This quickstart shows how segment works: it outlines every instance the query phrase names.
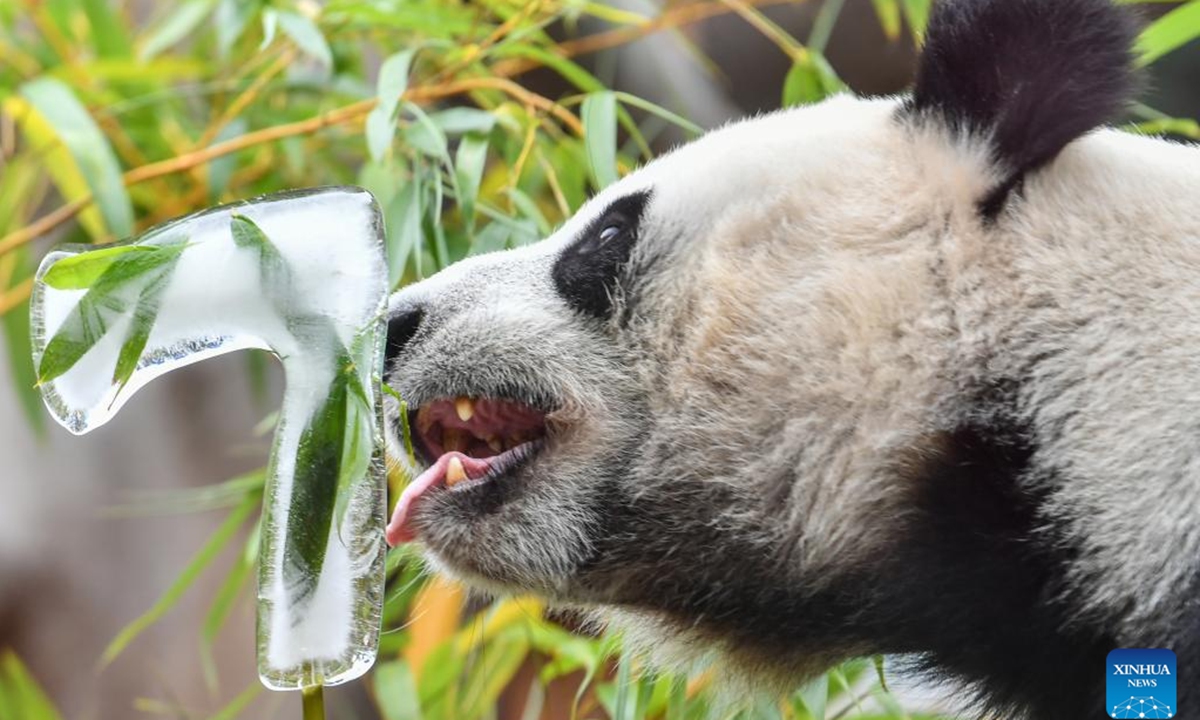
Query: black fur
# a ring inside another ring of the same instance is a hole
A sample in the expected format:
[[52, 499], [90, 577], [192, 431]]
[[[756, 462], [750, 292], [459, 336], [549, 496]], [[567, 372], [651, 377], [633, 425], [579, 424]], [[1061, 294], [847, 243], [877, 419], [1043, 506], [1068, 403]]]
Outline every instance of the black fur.
[[993, 155], [1005, 177], [979, 204], [984, 217], [994, 217], [1025, 175], [1050, 162], [1068, 143], [1119, 115], [1135, 90], [1132, 50], [1137, 26], [1131, 13], [1107, 0], [943, 0], [933, 6], [909, 111], [922, 116], [934, 116], [954, 130], [991, 137]]
[[388, 323], [385, 356], [385, 367], [391, 367], [395, 358], [399, 356], [407, 345], [416, 334], [424, 317], [423, 311], [416, 308], [410, 308], [391, 317]]
[[[610, 316], [613, 308], [613, 299], [618, 287], [621, 273], [628, 261], [636, 242], [640, 220], [650, 197], [649, 192], [639, 192], [617, 199], [583, 231], [572, 243], [565, 248], [552, 269], [552, 277], [558, 292], [574, 309], [586, 315], [602, 319]], [[615, 237], [604, 239], [600, 235], [608, 227], [616, 227], [620, 231]]]
[[[1049, 532], [1039, 516], [1040, 495], [1029, 489], [1033, 448], [1029, 434], [1014, 421], [993, 417], [929, 438], [896, 468], [896, 481], [911, 489], [911, 513], [906, 517], [879, 517], [880, 525], [893, 527], [891, 550], [885, 555], [815, 583], [796, 571], [788, 549], [747, 545], [744, 534], [711, 524], [711, 508], [746, 502], [718, 484], [680, 480], [659, 491], [672, 495], [613, 503], [599, 556], [612, 568], [592, 567], [588, 571], [599, 588], [621, 577], [637, 580], [617, 590], [620, 603], [659, 613], [728, 642], [753, 665], [806, 664], [814, 659], [828, 663], [872, 653], [909, 654], [923, 671], [969, 683], [979, 703], [1003, 717], [1037, 719], [1099, 717], [1104, 707], [1104, 656], [1116, 646], [1104, 629], [1078, 618], [1057, 599], [1072, 553], [1069, 545]], [[804, 482], [789, 476], [780, 483]]]
[[902, 647], [922, 653], [920, 664], [932, 672], [965, 680], [976, 689], [982, 702], [1000, 717], [1061, 718], [1096, 717], [1103, 709], [1105, 655], [1117, 645], [1102, 628], [1084, 622], [1060, 599], [1066, 570], [1074, 555], [1068, 544], [1052, 534], [1039, 515], [1040, 493], [1030, 489], [1032, 448], [1028, 435], [1016, 425], [992, 423], [962, 427], [944, 438], [943, 447], [917, 476], [915, 505], [918, 512], [887, 579], [891, 589], [879, 595], [879, 631]]

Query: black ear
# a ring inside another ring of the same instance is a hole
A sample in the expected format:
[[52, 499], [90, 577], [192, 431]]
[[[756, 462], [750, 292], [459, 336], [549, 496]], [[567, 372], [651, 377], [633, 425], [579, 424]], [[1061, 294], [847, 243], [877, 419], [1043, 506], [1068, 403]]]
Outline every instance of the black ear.
[[1000, 211], [1006, 198], [1026, 174], [1048, 163], [1070, 142], [1120, 114], [1134, 91], [1133, 52], [1136, 24], [1130, 13], [1107, 0], [943, 0], [934, 3], [909, 111], [944, 123], [953, 131], [973, 134], [990, 139], [994, 158], [1005, 180], [980, 202], [981, 212], [990, 218]]

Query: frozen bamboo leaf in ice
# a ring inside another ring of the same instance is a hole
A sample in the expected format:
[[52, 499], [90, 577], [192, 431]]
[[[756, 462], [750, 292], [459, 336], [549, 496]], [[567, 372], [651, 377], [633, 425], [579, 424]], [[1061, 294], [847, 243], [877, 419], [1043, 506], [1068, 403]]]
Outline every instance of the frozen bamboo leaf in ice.
[[137, 389], [167, 371], [224, 353], [251, 348], [268, 349], [279, 357], [286, 373], [286, 388], [270, 461], [265, 499], [258, 595], [259, 674], [268, 688], [289, 689], [342, 683], [363, 674], [375, 660], [383, 590], [384, 465], [382, 456], [380, 384], [387, 275], [380, 213], [371, 195], [355, 188], [328, 188], [276, 195], [198, 213], [154, 229], [131, 241], [106, 247], [74, 246], [51, 251], [38, 270], [32, 306], [34, 360], [45, 404], [64, 427], [78, 435], [106, 423]]

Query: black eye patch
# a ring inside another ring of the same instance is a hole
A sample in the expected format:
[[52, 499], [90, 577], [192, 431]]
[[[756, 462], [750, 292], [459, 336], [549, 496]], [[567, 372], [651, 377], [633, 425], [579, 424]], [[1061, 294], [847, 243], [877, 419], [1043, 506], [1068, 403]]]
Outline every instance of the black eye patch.
[[552, 276], [556, 289], [569, 305], [579, 312], [599, 318], [607, 318], [612, 312], [612, 297], [617, 288], [622, 270], [627, 263], [637, 239], [641, 219], [650, 197], [650, 191], [643, 191], [619, 198], [592, 221], [576, 239], [563, 250], [552, 270]]

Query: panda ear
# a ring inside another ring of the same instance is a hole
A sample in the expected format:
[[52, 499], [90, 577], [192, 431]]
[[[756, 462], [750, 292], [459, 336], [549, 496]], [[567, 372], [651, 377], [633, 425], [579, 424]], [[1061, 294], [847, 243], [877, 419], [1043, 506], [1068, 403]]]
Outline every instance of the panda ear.
[[941, 0], [933, 5], [913, 95], [906, 108], [923, 121], [941, 122], [952, 132], [978, 136], [990, 142], [992, 155], [1003, 179], [979, 204], [984, 217], [994, 217], [1025, 175], [1050, 162], [1070, 142], [1120, 114], [1134, 91], [1133, 52], [1136, 25], [1130, 13], [1107, 0]]

